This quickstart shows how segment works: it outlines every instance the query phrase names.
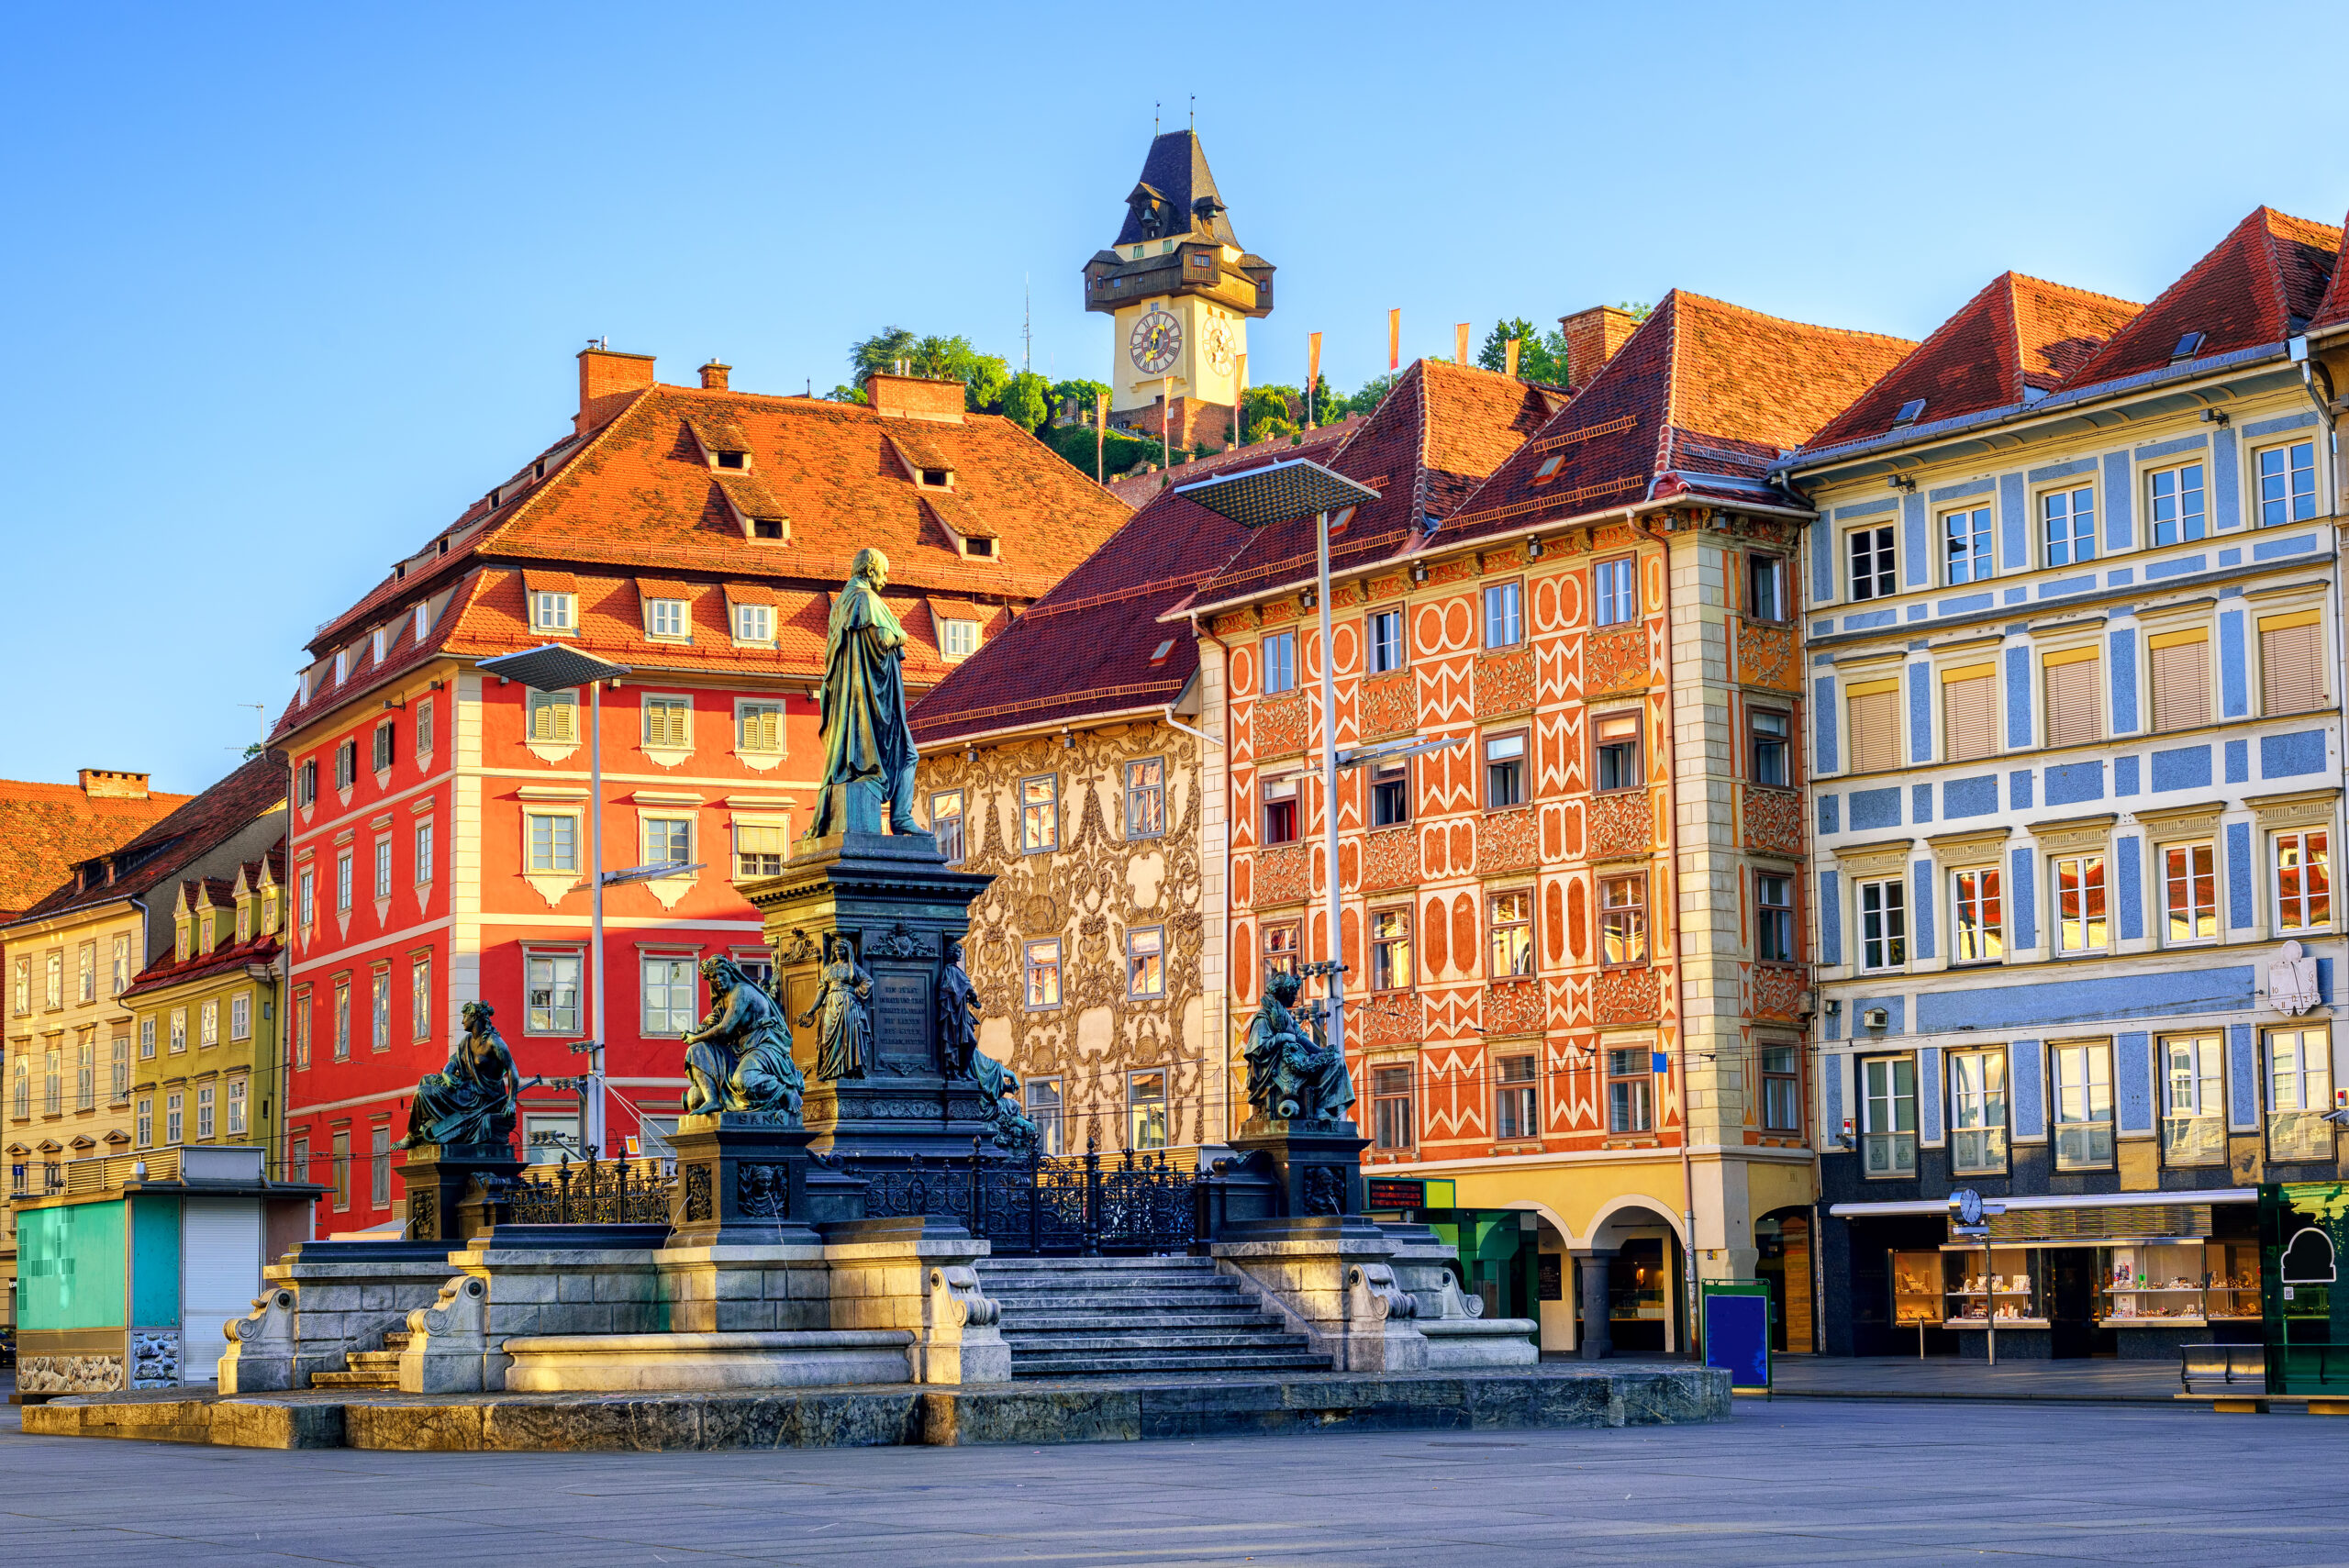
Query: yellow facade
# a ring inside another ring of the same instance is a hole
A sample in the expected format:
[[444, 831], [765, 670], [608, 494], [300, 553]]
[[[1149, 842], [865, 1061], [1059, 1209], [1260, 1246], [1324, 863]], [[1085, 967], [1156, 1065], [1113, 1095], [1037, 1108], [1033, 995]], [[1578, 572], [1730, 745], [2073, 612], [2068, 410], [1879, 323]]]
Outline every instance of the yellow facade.
[[281, 891], [265, 862], [245, 867], [228, 889], [197, 881], [182, 884], [173, 910], [173, 954], [140, 976], [128, 998], [135, 1016], [135, 1060], [130, 1094], [132, 1149], [163, 1149], [193, 1144], [248, 1144], [273, 1150], [283, 1103], [276, 953], [284, 917]]
[[[0, 936], [0, 973], [7, 976], [6, 1138], [12, 1199], [61, 1184], [65, 1163], [125, 1151], [129, 1148], [133, 1015], [122, 997], [143, 957], [143, 914], [136, 904], [122, 898], [12, 927]], [[17, 1251], [14, 1205], [0, 1230], [0, 1295], [13, 1304]]]

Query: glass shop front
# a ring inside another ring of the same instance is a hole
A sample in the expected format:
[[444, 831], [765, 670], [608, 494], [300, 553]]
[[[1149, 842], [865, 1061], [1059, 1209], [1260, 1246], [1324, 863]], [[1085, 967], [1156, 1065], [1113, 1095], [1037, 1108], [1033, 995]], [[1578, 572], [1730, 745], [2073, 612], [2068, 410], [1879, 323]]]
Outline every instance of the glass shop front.
[[[2102, 1207], [2013, 1208], [1990, 1218], [1988, 1238], [1950, 1237], [1945, 1219], [1929, 1242], [1915, 1218], [1901, 1216], [1903, 1235], [1890, 1245], [1881, 1240], [1883, 1305], [1870, 1315], [1854, 1299], [1855, 1324], [1874, 1318], [1878, 1330], [1856, 1353], [1987, 1356], [1994, 1326], [1999, 1361], [2093, 1357], [2166, 1360], [2188, 1343], [2256, 1343], [2261, 1337], [2263, 1269], [2255, 1203], [2148, 1204]], [[1863, 1268], [1875, 1227], [1865, 1215], [1844, 1215], [1852, 1223], [1855, 1285], [1867, 1285]]]

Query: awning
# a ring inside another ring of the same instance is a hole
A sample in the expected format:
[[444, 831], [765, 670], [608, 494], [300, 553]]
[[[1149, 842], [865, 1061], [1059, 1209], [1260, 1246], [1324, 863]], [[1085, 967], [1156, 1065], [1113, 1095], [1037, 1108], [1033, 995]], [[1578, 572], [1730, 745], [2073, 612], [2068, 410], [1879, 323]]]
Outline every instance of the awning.
[[[2007, 1210], [2134, 1207], [2151, 1205], [2252, 1203], [2258, 1199], [2257, 1188], [2235, 1188], [2086, 1195], [2057, 1195], [1985, 1198], [1986, 1203], [2002, 1204]], [[1902, 1216], [1947, 1215], [1950, 1211], [1946, 1198], [1834, 1204], [1827, 1211], [1836, 1218], [1871, 1218]]]

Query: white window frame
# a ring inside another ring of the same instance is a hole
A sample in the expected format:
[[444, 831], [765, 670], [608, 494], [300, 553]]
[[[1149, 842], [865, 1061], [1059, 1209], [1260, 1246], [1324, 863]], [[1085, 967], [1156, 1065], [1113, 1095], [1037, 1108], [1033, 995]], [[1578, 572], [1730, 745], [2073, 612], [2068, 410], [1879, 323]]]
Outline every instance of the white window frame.
[[[2144, 499], [2143, 536], [2148, 548], [2158, 549], [2206, 540], [2212, 536], [2211, 496], [2211, 465], [2207, 457], [2198, 457], [2150, 466], [2141, 471], [2140, 487]], [[2175, 520], [2177, 537], [2165, 540], [2158, 537], [2161, 525], [2157, 514], [2161, 502], [2159, 492], [2164, 479], [2172, 481], [2173, 506], [2178, 506], [2188, 490], [2186, 477], [2190, 470], [2194, 477], [2191, 490], [2198, 498], [2197, 509], [2191, 516], [2197, 532], [2186, 532], [2189, 516], [2180, 509]]]
[[[2332, 926], [2330, 854], [2330, 827], [2278, 830], [2269, 833], [2269, 863], [2277, 933], [2332, 930]], [[2300, 850], [2303, 869], [2302, 890], [2297, 899], [2288, 898], [2285, 891], [2286, 875], [2282, 862], [2283, 850], [2288, 842]], [[2318, 844], [2324, 889], [2321, 894], [2310, 894], [2307, 889], [2305, 869], [2310, 863], [2308, 846], [2312, 840]], [[2322, 918], [2310, 918], [2310, 906], [2321, 900]]]
[[[521, 814], [523, 865], [526, 875], [576, 875], [580, 869], [580, 841], [583, 830], [582, 813], [576, 809], [549, 809], [530, 808]], [[536, 823], [542, 819], [567, 821], [570, 828], [568, 864], [558, 863], [551, 856], [555, 839], [551, 833], [549, 840], [550, 860], [541, 865], [537, 857]]]
[[1520, 646], [1524, 640], [1523, 613], [1523, 582], [1518, 578], [1485, 584], [1480, 598], [1483, 624], [1483, 647], [1488, 651]]
[[2050, 1081], [2049, 1111], [2055, 1169], [2060, 1172], [2110, 1169], [2114, 1162], [2113, 1073], [2112, 1045], [2109, 1040], [2051, 1043], [2048, 1053]]
[[[2267, 1156], [2272, 1161], [2332, 1162], [2336, 1146], [2332, 1126], [2322, 1119], [2332, 1107], [2332, 1048], [2329, 1027], [2319, 1023], [2313, 1027], [2275, 1028], [2262, 1029], [2262, 1096], [2266, 1113], [2265, 1134]], [[2291, 1062], [2288, 1067], [2276, 1049], [2280, 1040], [2293, 1040]]]
[[[639, 702], [640, 748], [647, 751], [691, 755], [695, 750], [695, 704], [691, 693], [663, 690], [641, 692]], [[656, 704], [665, 717], [674, 706], [683, 706], [683, 736], [680, 741], [654, 738], [653, 727]]]
[[[648, 640], [680, 643], [691, 643], [690, 600], [651, 596], [645, 600], [645, 633]], [[673, 618], [674, 627], [664, 628], [663, 622]]]
[[[1901, 874], [1886, 877], [1870, 877], [1854, 882], [1855, 954], [1861, 973], [1899, 973], [1908, 966], [1908, 940], [1906, 928], [1907, 881]], [[1877, 924], [1874, 934], [1869, 933], [1871, 919]], [[1875, 895], [1873, 909], [1869, 895]]]
[[1637, 556], [1625, 555], [1596, 561], [1592, 568], [1593, 626], [1603, 628], [1636, 624], [1640, 618]]
[[[732, 851], [732, 881], [754, 880], [779, 874], [782, 863], [787, 862], [790, 854], [788, 817], [777, 815], [735, 815], [729, 824]], [[745, 870], [743, 861], [742, 835], [746, 830], [776, 833], [778, 847], [774, 851], [756, 851], [751, 852], [764, 854], [772, 852], [779, 858], [776, 870]]]
[[[767, 756], [785, 756], [788, 750], [787, 730], [788, 706], [785, 697], [777, 696], [739, 697], [735, 700], [733, 719], [735, 748], [739, 754]], [[774, 743], [772, 747], [751, 744], [746, 722], [754, 713], [763, 715], [771, 714], [774, 719]]]
[[[1297, 678], [1296, 655], [1297, 641], [1295, 632], [1291, 630], [1267, 634], [1259, 641], [1260, 691], [1267, 696], [1297, 689]], [[1280, 650], [1280, 657], [1275, 661], [1275, 649]], [[1280, 679], [1275, 684], [1276, 671]]]
[[553, 635], [575, 635], [577, 628], [577, 594], [543, 590], [531, 594], [531, 623], [534, 630]]
[[[941, 852], [949, 864], [963, 864], [969, 852], [968, 836], [969, 825], [963, 789], [958, 789], [931, 792], [929, 800], [929, 820], [931, 832], [939, 839]], [[951, 853], [946, 835], [939, 831], [941, 817], [952, 820], [954, 826]], [[941, 802], [952, 801], [952, 811], [941, 813]]]
[[2003, 918], [2005, 904], [2002, 867], [1994, 862], [1954, 867], [1949, 873], [1952, 917], [1949, 962], [1954, 967], [1999, 963], [2005, 959]]
[[1030, 940], [1023, 943], [1023, 1002], [1026, 1012], [1055, 1011], [1063, 1004], [1063, 943], [1058, 937]]
[[[1020, 846], [1024, 854], [1054, 852], [1060, 848], [1059, 774], [1054, 773], [1024, 776], [1019, 780]], [[1041, 840], [1030, 830], [1031, 823], [1043, 823], [1049, 829], [1048, 835]], [[1030, 786], [1035, 784], [1048, 785], [1046, 793], [1040, 796], [1031, 794]]]
[[[1370, 610], [1366, 616], [1364, 630], [1368, 673], [1374, 674], [1395, 673], [1404, 668], [1407, 661], [1404, 614], [1400, 606]], [[1384, 629], [1392, 630], [1391, 639], [1384, 635]]]
[[1863, 1174], [1865, 1179], [1913, 1179], [1916, 1173], [1916, 1153], [1918, 1139], [1918, 1090], [1914, 1055], [1867, 1055], [1857, 1060], [1860, 1095]]
[[[1939, 514], [1943, 579], [1946, 586], [1963, 586], [1985, 582], [1996, 575], [1995, 556], [1996, 531], [1991, 506], [1986, 502], [1977, 505], [1954, 506]], [[1967, 542], [1962, 554], [1953, 548], [1961, 537]], [[1962, 535], [1952, 529], [1965, 525]]]
[[[690, 950], [640, 952], [639, 962], [640, 1033], [646, 1038], [676, 1039], [698, 1023], [700, 1006], [696, 953]], [[654, 1000], [657, 992], [662, 998], [662, 1006], [656, 1011]], [[677, 987], [683, 985], [684, 1004], [680, 1006]]]
[[1969, 1174], [1996, 1174], [2009, 1169], [2009, 1093], [2007, 1080], [2009, 1064], [2007, 1050], [2003, 1046], [1954, 1051], [1949, 1053], [1949, 1144], [1953, 1173]]
[[[2052, 944], [2057, 955], [2099, 953], [2110, 951], [2112, 929], [2112, 888], [2109, 858], [2102, 849], [2053, 854], [2047, 857], [2047, 896]], [[2077, 864], [2079, 915], [2067, 918], [2064, 908], [2063, 869], [2067, 862]], [[2098, 891], [2101, 894], [2102, 914], [2089, 916], [2089, 865], [2094, 864]], [[2102, 938], [2091, 941], [2092, 925], [2101, 923]], [[2078, 926], [2078, 940], [2070, 940], [2067, 926]]]
[[[638, 842], [640, 848], [640, 864], [691, 864], [696, 862], [699, 832], [698, 813], [689, 806], [640, 808], [638, 813]], [[680, 825], [685, 828], [685, 850], [682, 857], [674, 853], [674, 834], [667, 830]], [[658, 853], [653, 840], [656, 824], [662, 828]], [[681, 873], [661, 879], [666, 881], [694, 876], [693, 873]]]
[[976, 653], [981, 646], [980, 622], [962, 617], [941, 617], [939, 625], [939, 642], [941, 658], [950, 662], [960, 662]]
[[[2220, 913], [2221, 873], [2216, 841], [2207, 839], [2190, 839], [2157, 842], [2154, 847], [2161, 946], [2167, 948], [2212, 945], [2222, 939]], [[2182, 856], [2185, 863], [2186, 913], [2190, 926], [2207, 922], [2208, 931], [2189, 929], [2187, 935], [2177, 935], [2174, 929], [2178, 912], [2173, 905], [2173, 860]], [[2209, 904], [2197, 903], [2196, 882], [2207, 884]], [[2198, 854], [2202, 863], [2199, 869], [2194, 863]]]
[[[584, 1019], [581, 999], [585, 988], [585, 951], [579, 947], [525, 946], [524, 1033], [540, 1036], [577, 1036]], [[550, 1005], [542, 1008], [533, 1005], [533, 992], [543, 984]], [[555, 1005], [554, 999], [567, 987], [571, 997], [567, 1006]]]
[[739, 646], [773, 647], [776, 642], [777, 609], [773, 604], [756, 604], [729, 601], [729, 620], [733, 641]]
[[2165, 1034], [2156, 1038], [2156, 1066], [2161, 1095], [2161, 1149], [2164, 1166], [2180, 1168], [2222, 1166], [2227, 1163], [2223, 1039], [2219, 1032]]
[[1129, 927], [1125, 933], [1127, 998], [1134, 1000], [1162, 1000], [1166, 996], [1165, 929], [1162, 924], [1146, 927]]
[[252, 995], [250, 991], [235, 993], [229, 999], [229, 1013], [228, 1038], [233, 1042], [246, 1041], [251, 1038], [251, 1015]]
[[[2091, 563], [2098, 559], [2097, 521], [2099, 508], [2093, 482], [2072, 482], [2043, 489], [2033, 498], [2043, 566], [2050, 568], [2065, 568]], [[2060, 520], [2065, 531], [2060, 552], [2054, 535], [2054, 525]], [[2081, 521], [2087, 524], [2085, 542], [2081, 538]], [[2088, 499], [2085, 509], [2078, 504], [2083, 495]], [[2056, 505], [2060, 501], [2060, 518]]]
[[[580, 742], [579, 695], [576, 687], [551, 691], [529, 690], [526, 693], [524, 739], [526, 745], [574, 746]], [[541, 713], [547, 716], [545, 735], [540, 733]]]
[[[2318, 442], [2312, 433], [2256, 447], [2246, 456], [2246, 468], [2253, 527], [2266, 528], [2310, 520], [2322, 515], [2323, 464], [2317, 460]], [[2267, 495], [2269, 475], [2265, 472], [2266, 459], [2281, 454], [2284, 493], [2280, 500], [2282, 515], [2271, 518], [2268, 514], [2272, 503]], [[2299, 514], [2294, 505], [2299, 494], [2289, 482], [2301, 469], [2291, 461], [2291, 454], [2302, 449], [2310, 452], [2308, 511]]]
[[[1862, 524], [1846, 529], [1841, 541], [1846, 603], [1863, 603], [1897, 596], [1898, 591], [1898, 523], [1879, 521]], [[1864, 537], [1870, 541], [1866, 551], [1870, 563], [1865, 574], [1866, 587], [1863, 592], [1863, 575], [1859, 568], [1859, 551], [1855, 547]], [[1885, 585], [1877, 587], [1877, 579], [1886, 579]]]

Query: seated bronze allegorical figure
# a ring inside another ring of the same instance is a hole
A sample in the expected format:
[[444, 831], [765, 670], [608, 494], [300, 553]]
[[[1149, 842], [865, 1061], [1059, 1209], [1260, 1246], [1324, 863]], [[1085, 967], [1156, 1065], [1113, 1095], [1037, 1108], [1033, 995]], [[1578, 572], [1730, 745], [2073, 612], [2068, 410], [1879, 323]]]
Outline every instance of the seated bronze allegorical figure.
[[440, 1072], [425, 1075], [415, 1091], [406, 1134], [394, 1147], [406, 1150], [427, 1145], [507, 1148], [513, 1137], [521, 1083], [509, 1050], [492, 1024], [494, 1009], [484, 1002], [466, 1002], [461, 1013], [464, 1032], [453, 1045], [447, 1064]]
[[683, 1035], [688, 1084], [683, 1102], [685, 1115], [705, 1115], [726, 1111], [782, 1115], [792, 1126], [799, 1123], [805, 1080], [793, 1058], [785, 1011], [766, 991], [729, 958], [715, 956], [704, 960], [699, 968], [711, 987], [711, 1008], [698, 1025]]
[[1319, 1018], [1308, 1018], [1301, 1023], [1293, 1010], [1302, 987], [1298, 975], [1275, 969], [1267, 973], [1263, 1001], [1249, 1026], [1242, 1054], [1248, 1073], [1248, 1095], [1257, 1115], [1273, 1120], [1345, 1120], [1356, 1096], [1342, 1054], [1330, 1048]]

